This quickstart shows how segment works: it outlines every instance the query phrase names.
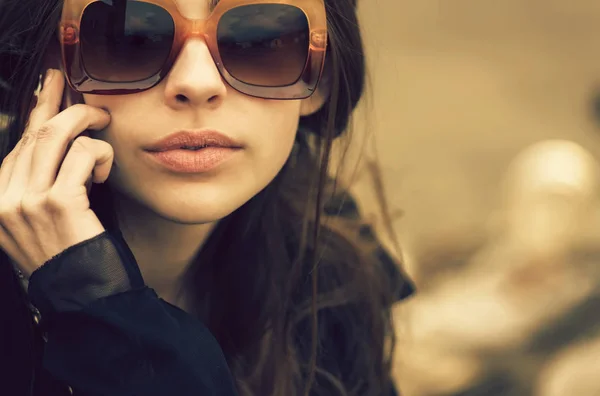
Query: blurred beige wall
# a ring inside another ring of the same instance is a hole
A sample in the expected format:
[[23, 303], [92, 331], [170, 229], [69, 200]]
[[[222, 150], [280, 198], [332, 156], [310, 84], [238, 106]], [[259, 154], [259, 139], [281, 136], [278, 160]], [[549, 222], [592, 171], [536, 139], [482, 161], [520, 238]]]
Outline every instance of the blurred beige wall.
[[[600, 3], [596, 0], [451, 0], [362, 0], [360, 8], [371, 72], [373, 95], [369, 110], [358, 116], [358, 128], [364, 128], [366, 123], [375, 133], [388, 198], [394, 207], [404, 210], [404, 216], [393, 221], [412, 273], [420, 251], [437, 240], [476, 237], [494, 205], [499, 181], [509, 160], [526, 145], [545, 138], [568, 138], [581, 144], [600, 158], [600, 129], [591, 119], [591, 101], [600, 88]], [[357, 189], [367, 212], [373, 207], [373, 194], [361, 186], [361, 177]]]

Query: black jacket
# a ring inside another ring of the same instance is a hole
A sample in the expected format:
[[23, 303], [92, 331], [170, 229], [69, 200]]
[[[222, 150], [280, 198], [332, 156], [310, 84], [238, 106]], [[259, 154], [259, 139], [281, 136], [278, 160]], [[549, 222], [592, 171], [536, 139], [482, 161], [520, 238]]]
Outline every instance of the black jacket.
[[[134, 396], [177, 395], [228, 396], [237, 394], [233, 380], [220, 346], [210, 332], [199, 320], [159, 298], [154, 291], [145, 285], [133, 256], [119, 232], [104, 233], [70, 248], [48, 262], [32, 274], [29, 285], [29, 306], [18, 306], [4, 295], [25, 295], [17, 282], [1, 282], [12, 290], [0, 290], [0, 363], [3, 376], [10, 375], [0, 381], [0, 395], [13, 396], [37, 395]], [[397, 298], [403, 298], [412, 293], [412, 287], [397, 269], [392, 260], [381, 250], [381, 258], [390, 272], [390, 276], [406, 285]], [[0, 277], [14, 277], [13, 271], [0, 265]]]

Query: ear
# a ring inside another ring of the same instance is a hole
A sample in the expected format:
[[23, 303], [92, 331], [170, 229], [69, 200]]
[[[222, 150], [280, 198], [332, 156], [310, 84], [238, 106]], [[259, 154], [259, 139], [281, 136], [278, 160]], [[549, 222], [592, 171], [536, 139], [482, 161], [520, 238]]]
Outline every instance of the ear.
[[[58, 39], [52, 39], [46, 51], [44, 61], [43, 72], [50, 68], [57, 69], [62, 71], [63, 67], [61, 59], [61, 51]], [[69, 84], [65, 80], [65, 86], [60, 111], [61, 111], [77, 103], [84, 103], [83, 95], [73, 90]]]
[[326, 66], [320, 81], [314, 94], [308, 98], [302, 100], [301, 105], [300, 115], [304, 117], [309, 116], [315, 113], [320, 110], [328, 99], [331, 91], [330, 87], [331, 85], [330, 68], [326, 63]]

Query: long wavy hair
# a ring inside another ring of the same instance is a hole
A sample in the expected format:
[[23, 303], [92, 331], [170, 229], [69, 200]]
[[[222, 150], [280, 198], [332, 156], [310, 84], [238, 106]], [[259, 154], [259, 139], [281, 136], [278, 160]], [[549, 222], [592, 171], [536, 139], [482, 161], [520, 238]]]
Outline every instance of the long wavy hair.
[[[190, 268], [186, 280], [199, 309], [198, 314], [220, 343], [242, 395], [328, 395], [384, 395], [392, 384], [389, 375], [394, 343], [390, 309], [395, 291], [373, 252], [374, 244], [361, 242], [361, 222], [348, 195], [328, 173], [333, 140], [346, 130], [352, 113], [363, 93], [365, 82], [365, 61], [356, 10], [356, 0], [325, 0], [330, 40], [324, 82], [331, 93], [322, 109], [309, 117], [301, 118], [293, 152], [282, 170], [269, 186], [236, 211], [220, 221]], [[1, 0], [0, 8], [0, 112], [9, 115], [7, 131], [0, 135], [0, 157], [4, 158], [16, 145], [26, 124], [46, 49], [55, 39], [62, 3], [58, 0]], [[25, 297], [7, 262], [0, 263], [0, 315], [13, 315], [1, 320], [22, 323], [22, 331], [14, 331], [0, 341], [3, 354], [11, 359], [6, 365], [14, 370], [11, 381], [30, 380], [27, 361], [16, 360], [27, 351], [31, 329], [24, 303]], [[108, 185], [94, 185], [90, 197], [92, 207], [107, 228], [117, 226]]]

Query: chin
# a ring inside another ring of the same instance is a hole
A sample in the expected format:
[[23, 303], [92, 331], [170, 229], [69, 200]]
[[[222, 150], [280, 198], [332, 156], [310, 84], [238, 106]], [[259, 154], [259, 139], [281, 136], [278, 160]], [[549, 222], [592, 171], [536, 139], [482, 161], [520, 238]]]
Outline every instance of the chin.
[[165, 211], [153, 210], [157, 215], [162, 218], [173, 223], [183, 225], [193, 225], [208, 224], [217, 222], [235, 211], [235, 209], [230, 211], [215, 211], [199, 210], [195, 212], [186, 212], [169, 210]]
[[175, 199], [168, 199], [169, 197], [161, 196], [160, 201], [142, 202], [146, 207], [162, 218], [169, 221], [180, 224], [193, 225], [210, 223], [218, 221], [226, 217], [242, 206], [244, 202], [238, 202], [228, 197], [229, 199], [222, 198], [209, 199], [207, 196], [202, 199], [192, 200], [188, 199], [182, 200], [178, 197], [171, 197]]

